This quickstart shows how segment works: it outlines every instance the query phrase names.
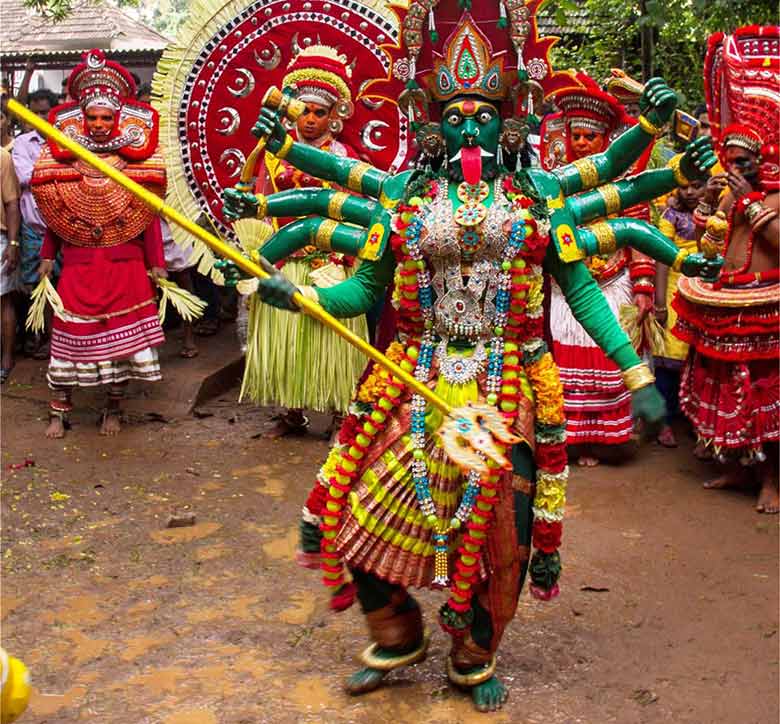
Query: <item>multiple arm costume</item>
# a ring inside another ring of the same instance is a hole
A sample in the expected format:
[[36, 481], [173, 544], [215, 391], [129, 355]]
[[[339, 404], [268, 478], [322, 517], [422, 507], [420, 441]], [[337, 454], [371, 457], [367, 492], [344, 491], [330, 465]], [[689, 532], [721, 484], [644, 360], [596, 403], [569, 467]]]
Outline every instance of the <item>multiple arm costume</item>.
[[[568, 473], [563, 391], [556, 367], [544, 341], [544, 280], [547, 273], [554, 278], [579, 322], [619, 368], [640, 412], [655, 419], [663, 412], [649, 372], [623, 332], [583, 260], [595, 254], [612, 254], [629, 244], [686, 274], [717, 272], [721, 262], [683, 253], [654, 228], [636, 219], [600, 219], [665, 192], [715, 162], [705, 143], [692, 146], [677, 166], [617, 181], [648, 146], [673, 109], [674, 95], [658, 80], [649, 84], [643, 102], [645, 117], [601, 154], [549, 172], [539, 169], [509, 171], [496, 163], [501, 111], [512, 114], [513, 57], [521, 64], [529, 8], [507, 2], [509, 37], [486, 36], [491, 8], [460, 14], [455, 3], [412, 2], [403, 29], [410, 75], [406, 108], [419, 124], [441, 115], [439, 157], [428, 154], [420, 168], [396, 174], [291, 141], [270, 109], [263, 110], [258, 126], [269, 135], [268, 149], [299, 169], [354, 192], [306, 189], [259, 197], [229, 191], [226, 206], [233, 216], [310, 216], [282, 229], [261, 251], [280, 259], [309, 243], [357, 256], [361, 262], [353, 277], [330, 288], [301, 290], [337, 317], [364, 314], [392, 283], [397, 320], [396, 338], [386, 354], [455, 406], [478, 400], [494, 406], [520, 440], [511, 450], [512, 473], [490, 464], [486, 475], [463, 471], [435, 440], [440, 415], [374, 365], [356, 392], [354, 405], [319, 476], [321, 484], [321, 554], [324, 583], [335, 590], [344, 585], [344, 564], [350, 568], [373, 643], [361, 656], [365, 667], [349, 680], [348, 690], [356, 694], [376, 687], [387, 671], [420, 659], [428, 644], [419, 607], [407, 590], [411, 586], [449, 587], [448, 600], [440, 612], [440, 624], [453, 635], [447, 670], [451, 681], [472, 688], [477, 708], [495, 708], [506, 694], [494, 675], [495, 653], [504, 629], [514, 615], [521, 585], [529, 566], [533, 593], [544, 600], [557, 594], [561, 559], [558, 555]], [[260, 282], [261, 295], [275, 305], [293, 308], [290, 286], [278, 278]], [[452, 30], [433, 51], [423, 44], [421, 29], [427, 17]]]
[[[63, 267], [57, 288], [66, 312], [54, 317], [51, 344], [51, 356], [47, 378], [53, 392], [50, 414], [63, 418], [71, 408], [70, 391], [74, 386], [109, 385], [109, 397], [121, 397], [123, 384], [131, 379], [159, 380], [160, 372], [155, 348], [165, 340], [157, 315], [156, 296], [146, 270], [164, 265], [159, 219], [139, 200], [50, 141], [36, 163], [30, 185], [47, 228], [40, 257], [52, 261], [61, 251]], [[166, 173], [158, 147], [156, 110], [135, 100], [135, 81], [121, 65], [105, 59], [101, 51], [94, 50], [73, 71], [68, 82], [69, 95], [75, 99], [50, 111], [51, 122], [142, 185], [162, 196], [166, 186]], [[94, 109], [112, 112], [114, 125], [107, 139], [94, 140], [87, 126], [86, 115]]]

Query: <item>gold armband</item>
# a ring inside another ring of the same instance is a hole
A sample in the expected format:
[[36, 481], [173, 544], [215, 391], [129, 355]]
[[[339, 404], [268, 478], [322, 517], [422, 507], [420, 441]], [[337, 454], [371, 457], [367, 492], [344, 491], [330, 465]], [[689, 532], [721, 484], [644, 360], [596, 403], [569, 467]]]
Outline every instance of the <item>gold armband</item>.
[[256, 218], [262, 220], [266, 218], [268, 214], [268, 200], [266, 196], [261, 194], [256, 194], [255, 197], [257, 201], [257, 205]]
[[590, 158], [585, 158], [575, 160], [572, 164], [578, 172], [582, 186], [582, 190], [588, 190], [597, 186], [599, 181], [599, 176], [598, 169], [594, 161]]
[[648, 118], [643, 115], [639, 115], [638, 122], [641, 128], [647, 133], [656, 137], [660, 136], [664, 133], [664, 129], [653, 124]]
[[599, 255], [606, 256], [613, 254], [617, 249], [617, 242], [614, 230], [610, 224], [606, 222], [599, 222], [587, 227], [593, 234], [596, 237]]
[[317, 248], [324, 251], [332, 251], [332, 237], [339, 223], [331, 219], [323, 219], [319, 225], [314, 235], [314, 239], [313, 240]]
[[350, 196], [347, 192], [335, 192], [329, 201], [328, 206], [327, 213], [330, 218], [339, 221], [343, 220], [342, 208], [347, 200]]
[[286, 158], [294, 142], [291, 135], [287, 134], [281, 146], [278, 151], [274, 154], [277, 158], [282, 159]]
[[680, 249], [675, 258], [672, 265], [672, 269], [680, 274], [683, 263], [690, 254], [690, 251], [685, 249]]
[[645, 363], [640, 363], [622, 372], [623, 381], [629, 392], [633, 392], [647, 386], [654, 384], [655, 378], [653, 374]]
[[680, 168], [680, 163], [684, 154], [679, 154], [675, 156], [668, 162], [667, 167], [673, 171], [675, 180], [679, 186], [686, 187], [690, 185], [690, 181], [682, 172]]
[[597, 187], [597, 191], [601, 197], [606, 209], [605, 214], [607, 215], [611, 215], [621, 210], [621, 200], [618, 188], [615, 184], [610, 183]]
[[350, 190], [362, 192], [362, 182], [364, 175], [373, 167], [369, 164], [364, 162], [358, 162], [350, 169], [347, 180], [347, 186]]

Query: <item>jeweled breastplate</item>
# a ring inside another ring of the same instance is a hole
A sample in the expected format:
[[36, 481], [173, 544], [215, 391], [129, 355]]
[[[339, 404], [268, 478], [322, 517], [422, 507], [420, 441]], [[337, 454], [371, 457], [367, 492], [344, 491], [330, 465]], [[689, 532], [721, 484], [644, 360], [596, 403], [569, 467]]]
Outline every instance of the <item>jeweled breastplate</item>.
[[[431, 282], [436, 295], [434, 310], [436, 332], [442, 340], [459, 339], [475, 343], [486, 339], [493, 325], [495, 314], [494, 300], [497, 292], [503, 252], [507, 242], [504, 226], [511, 218], [509, 206], [502, 198], [499, 181], [495, 180], [492, 206], [486, 208], [482, 203], [465, 204], [454, 213], [448, 194], [448, 182], [442, 182], [436, 197], [428, 207], [420, 242], [422, 252], [431, 265], [433, 273]], [[470, 223], [481, 215], [482, 221]]]

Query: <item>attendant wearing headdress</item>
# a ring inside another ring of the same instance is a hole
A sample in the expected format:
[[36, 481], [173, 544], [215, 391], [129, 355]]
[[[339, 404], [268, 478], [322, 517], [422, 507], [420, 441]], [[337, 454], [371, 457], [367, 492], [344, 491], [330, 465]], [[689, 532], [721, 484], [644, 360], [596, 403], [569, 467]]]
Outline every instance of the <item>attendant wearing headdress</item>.
[[710, 38], [705, 63], [705, 93], [712, 132], [725, 173], [713, 176], [708, 182], [703, 199], [694, 213], [702, 250], [709, 255], [722, 250], [726, 260], [718, 282], [712, 284], [682, 280], [673, 306], [679, 315], [673, 332], [691, 347], [681, 375], [680, 407], [693, 424], [701, 447], [726, 468], [723, 476], [704, 484], [709, 488], [753, 484], [760, 488], [756, 506], [757, 512], [778, 514], [778, 442], [780, 438], [780, 376], [777, 369], [780, 352], [780, 270], [778, 266], [778, 244], [780, 240], [780, 169], [778, 119], [780, 104], [780, 26], [739, 28], [733, 35], [716, 34]]
[[[617, 365], [601, 350], [574, 317], [558, 285], [553, 282], [550, 309], [550, 329], [553, 342], [553, 353], [559, 367], [564, 388], [568, 444], [572, 455], [578, 458], [581, 465], [595, 466], [602, 457], [611, 456], [630, 441], [633, 428], [630, 396]], [[561, 110], [560, 116], [546, 118], [542, 133], [545, 166], [551, 168], [565, 162], [574, 162], [605, 150], [612, 140], [637, 123], [614, 96], [601, 90], [593, 80], [583, 73], [578, 73], [579, 88], [565, 90], [555, 95], [555, 102]], [[653, 307], [655, 265], [653, 261], [634, 250], [625, 249], [606, 257], [590, 257], [587, 263], [616, 317], [620, 317], [621, 307], [635, 305], [639, 324]], [[556, 124], [562, 125], [562, 143], [551, 142], [548, 129]], [[645, 204], [622, 213], [644, 219], [650, 218]], [[633, 171], [642, 170], [649, 154], [649, 150], [642, 157]]]
[[[47, 437], [63, 437], [72, 405], [71, 394], [73, 387], [104, 385], [108, 388], [107, 404], [103, 413], [101, 433], [109, 435], [119, 433], [122, 397], [128, 380], [154, 381], [161, 378], [156, 348], [165, 340], [157, 315], [156, 295], [149, 277], [166, 277], [159, 222], [153, 211], [128, 192], [50, 140], [35, 166], [32, 179], [32, 190], [47, 227], [41, 253], [40, 276], [51, 275], [56, 255], [61, 251], [63, 267], [57, 289], [65, 310], [54, 318], [47, 378], [52, 392]], [[162, 196], [166, 186], [166, 174], [158, 146], [158, 123], [156, 110], [135, 100], [135, 83], [129, 72], [117, 63], [107, 60], [101, 50], [92, 50], [69, 76], [68, 93], [74, 100], [51, 110], [49, 122], [145, 187]]]
[[[347, 410], [356, 381], [365, 366], [362, 356], [341, 339], [335, 338], [316, 321], [304, 316], [294, 317], [270, 308], [251, 300], [249, 334], [258, 348], [257, 365], [247, 365], [242, 392], [260, 405], [282, 405], [285, 409], [277, 416], [275, 425], [265, 434], [269, 437], [303, 433], [309, 424], [303, 409], [342, 414]], [[344, 124], [353, 114], [350, 66], [345, 56], [329, 46], [313, 45], [302, 50], [292, 59], [282, 83], [284, 88], [305, 104], [306, 110], [298, 119], [290, 134], [291, 139], [343, 157], [357, 158], [357, 151], [339, 139]], [[324, 251], [308, 246], [281, 263], [282, 272], [296, 284], [325, 287], [343, 280], [350, 272], [353, 259], [340, 254]], [[265, 195], [288, 189], [333, 186], [297, 169], [285, 161], [282, 154], [266, 153], [258, 175], [258, 190]], [[367, 337], [366, 318], [362, 316], [348, 322], [348, 326], [361, 337]], [[293, 219], [273, 220], [275, 230]]]

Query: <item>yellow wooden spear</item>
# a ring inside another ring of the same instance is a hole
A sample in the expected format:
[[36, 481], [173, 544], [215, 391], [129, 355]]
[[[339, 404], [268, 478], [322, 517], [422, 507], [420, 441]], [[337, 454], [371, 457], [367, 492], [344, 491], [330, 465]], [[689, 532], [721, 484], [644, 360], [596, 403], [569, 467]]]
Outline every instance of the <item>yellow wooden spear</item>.
[[[458, 446], [462, 448], [461, 455], [468, 455], [470, 467], [482, 468], [467, 451], [470, 447], [505, 467], [508, 461], [494, 445], [493, 436], [510, 443], [514, 438], [507, 430], [493, 408], [485, 409], [481, 406], [454, 409], [429, 388], [341, 323], [320, 305], [296, 291], [292, 299], [302, 311], [324, 324], [411, 389], [445, 414], [448, 419], [444, 426], [451, 432], [451, 442], [447, 446], [450, 457], [456, 458]], [[23, 121], [135, 195], [157, 213], [200, 240], [221, 256], [229, 260], [246, 273], [261, 279], [271, 277], [269, 271], [242, 255], [239, 250], [226, 243], [168, 205], [159, 196], [140, 185], [16, 101], [12, 99], [7, 104], [8, 110]], [[273, 269], [266, 260], [266, 266]]]

